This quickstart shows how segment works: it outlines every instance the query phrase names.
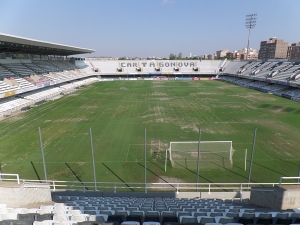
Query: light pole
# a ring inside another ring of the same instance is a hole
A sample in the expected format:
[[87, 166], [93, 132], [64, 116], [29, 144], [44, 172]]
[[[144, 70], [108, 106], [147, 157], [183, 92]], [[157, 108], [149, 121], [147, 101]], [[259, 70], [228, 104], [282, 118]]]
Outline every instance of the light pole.
[[257, 15], [256, 13], [254, 14], [250, 14], [246, 15], [246, 19], [245, 24], [246, 28], [249, 30], [248, 35], [248, 42], [247, 47], [246, 60], [250, 59], [249, 58], [249, 47], [250, 37], [251, 29], [253, 29], [254, 28], [256, 24]]

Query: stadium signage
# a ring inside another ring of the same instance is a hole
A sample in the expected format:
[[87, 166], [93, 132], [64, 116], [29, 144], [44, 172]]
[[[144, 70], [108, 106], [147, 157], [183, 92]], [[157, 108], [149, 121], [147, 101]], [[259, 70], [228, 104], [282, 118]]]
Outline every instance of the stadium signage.
[[172, 61], [167, 61], [163, 62], [124, 62], [120, 63], [120, 67], [154, 67], [152, 68], [161, 67], [182, 67], [188, 67], [192, 68], [197, 67], [197, 62], [193, 61], [180, 61], [176, 62]]

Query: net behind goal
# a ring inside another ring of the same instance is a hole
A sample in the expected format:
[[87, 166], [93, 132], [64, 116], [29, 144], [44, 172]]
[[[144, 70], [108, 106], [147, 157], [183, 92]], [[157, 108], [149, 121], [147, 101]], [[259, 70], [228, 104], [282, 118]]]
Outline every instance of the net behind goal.
[[[232, 141], [200, 141], [200, 169], [204, 169], [223, 168], [231, 167], [233, 163], [232, 158], [234, 151], [232, 147]], [[168, 155], [170, 156], [165, 159], [169, 158], [172, 168], [187, 168], [193, 170], [197, 168], [198, 156], [198, 141], [191, 141], [189, 142], [170, 142], [170, 147], [166, 152], [166, 156]], [[167, 159], [165, 163], [165, 169], [166, 167]]]

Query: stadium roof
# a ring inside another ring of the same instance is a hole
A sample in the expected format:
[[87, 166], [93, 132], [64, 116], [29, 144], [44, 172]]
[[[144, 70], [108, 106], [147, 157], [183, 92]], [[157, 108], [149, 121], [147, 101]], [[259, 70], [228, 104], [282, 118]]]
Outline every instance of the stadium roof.
[[17, 53], [22, 54], [26, 54], [49, 55], [58, 55], [63, 56], [81, 54], [91, 53], [95, 52], [95, 50], [65, 45], [54, 43], [37, 40], [31, 39], [0, 33], [0, 53], [5, 52]]

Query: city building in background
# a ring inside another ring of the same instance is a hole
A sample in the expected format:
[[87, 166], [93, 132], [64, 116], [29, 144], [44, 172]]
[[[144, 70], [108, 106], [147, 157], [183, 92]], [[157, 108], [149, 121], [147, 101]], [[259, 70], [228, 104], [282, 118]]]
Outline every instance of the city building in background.
[[226, 54], [230, 51], [227, 49], [221, 49], [223, 50], [216, 51], [216, 57], [217, 59], [221, 58], [226, 57]]
[[280, 40], [275, 37], [274, 37], [272, 38], [271, 38], [267, 41], [262, 41], [260, 45], [259, 56], [258, 54], [258, 59], [285, 59], [287, 58], [288, 44], [288, 43], [283, 40]]
[[288, 47], [287, 58], [290, 59], [300, 59], [300, 42], [296, 43], [290, 44], [292, 45]]

